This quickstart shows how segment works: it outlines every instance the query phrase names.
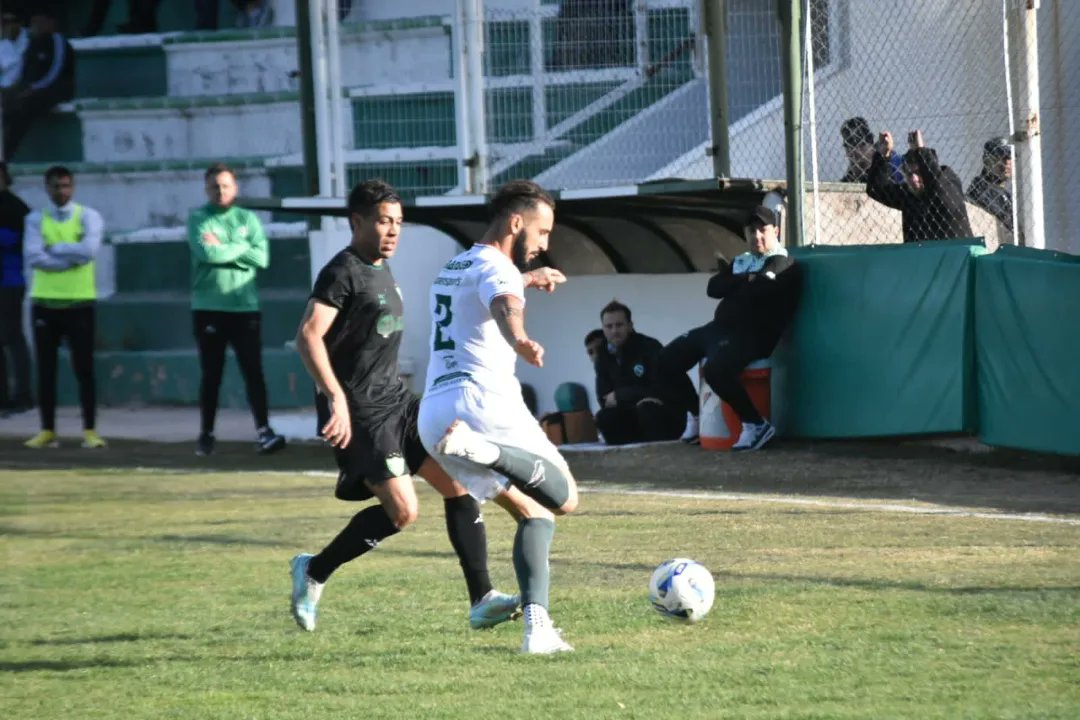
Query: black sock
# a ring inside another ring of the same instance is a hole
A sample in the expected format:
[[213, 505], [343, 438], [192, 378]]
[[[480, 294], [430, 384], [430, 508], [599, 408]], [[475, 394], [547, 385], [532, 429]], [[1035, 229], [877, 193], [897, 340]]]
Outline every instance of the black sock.
[[444, 499], [445, 516], [449, 539], [459, 559], [468, 589], [470, 600], [470, 605], [474, 605], [486, 595], [492, 588], [488, 567], [486, 531], [481, 514], [480, 505], [470, 494], [454, 498]]
[[500, 451], [499, 457], [490, 467], [510, 480], [513, 485], [548, 509], [559, 509], [569, 499], [569, 482], [566, 471], [540, 456], [520, 448], [493, 443]]
[[381, 504], [368, 507], [355, 515], [344, 529], [317, 555], [312, 558], [308, 567], [308, 575], [317, 582], [324, 583], [337, 568], [375, 548], [382, 540], [399, 532], [398, 528], [393, 524]]

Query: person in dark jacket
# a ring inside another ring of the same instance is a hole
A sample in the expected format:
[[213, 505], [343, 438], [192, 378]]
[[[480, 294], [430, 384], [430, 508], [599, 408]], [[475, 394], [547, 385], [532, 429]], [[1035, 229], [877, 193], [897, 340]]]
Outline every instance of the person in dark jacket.
[[[9, 189], [12, 181], [6, 163], [0, 162], [0, 413], [28, 410], [32, 405], [31, 391], [30, 355], [23, 329], [23, 306], [26, 290], [26, 282], [24, 273], [23, 240], [25, 219], [31, 208]], [[11, 357], [13, 386], [9, 392], [6, 354]]]
[[905, 154], [902, 168], [905, 181], [903, 185], [896, 185], [889, 180], [890, 164], [893, 153], [893, 138], [888, 131], [881, 133], [866, 188], [870, 198], [902, 212], [903, 239], [904, 243], [972, 237], [961, 180], [951, 168], [940, 164], [935, 150], [925, 147], [921, 130], [909, 132], [909, 151]]
[[659, 377], [659, 355], [663, 346], [659, 341], [634, 330], [631, 311], [626, 305], [614, 300], [601, 310], [602, 329], [606, 342], [594, 361], [597, 400], [601, 407], [596, 416], [597, 426], [607, 444], [617, 445], [635, 442], [678, 439], [685, 427], [687, 413], [698, 397], [684, 371], [681, 375], [685, 383], [673, 383], [671, 392], [661, 392]]
[[22, 74], [17, 84], [3, 93], [3, 146], [5, 159], [11, 159], [25, 134], [37, 119], [49, 112], [58, 104], [71, 100], [74, 96], [74, 51], [66, 38], [55, 30], [55, 19], [49, 10], [34, 9], [30, 18], [30, 39], [23, 56]]
[[1010, 146], [1004, 139], [994, 138], [984, 143], [983, 158], [983, 170], [971, 182], [967, 191], [967, 197], [970, 201], [989, 212], [1006, 228], [1011, 231], [1013, 227], [1013, 204], [1012, 195], [1008, 183], [1012, 175], [1012, 151]]
[[707, 288], [708, 296], [719, 300], [713, 320], [684, 334], [664, 347], [660, 356], [660, 378], [685, 377], [687, 371], [704, 358], [703, 377], [713, 391], [732, 408], [742, 421], [742, 430], [733, 450], [758, 450], [773, 437], [776, 429], [758, 412], [740, 379], [741, 372], [752, 362], [770, 356], [795, 312], [801, 288], [801, 270], [780, 243], [777, 215], [770, 208], [759, 206], [753, 210], [746, 228], [751, 251], [737, 256], [731, 264], [722, 261], [718, 272], [710, 278]]

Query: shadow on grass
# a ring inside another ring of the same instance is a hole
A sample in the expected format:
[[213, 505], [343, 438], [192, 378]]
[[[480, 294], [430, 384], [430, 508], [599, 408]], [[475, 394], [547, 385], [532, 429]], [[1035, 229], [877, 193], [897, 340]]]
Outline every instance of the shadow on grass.
[[88, 669], [96, 669], [114, 667], [133, 667], [143, 663], [134, 661], [119, 660], [111, 658], [97, 658], [97, 659], [74, 661], [66, 661], [62, 660], [52, 661], [35, 660], [31, 661], [0, 661], [0, 672], [20, 673], [33, 672], [63, 672]]
[[74, 638], [41, 639], [29, 641], [29, 644], [35, 646], [72, 646], [92, 644], [104, 644], [137, 642], [153, 640], [189, 640], [196, 637], [188, 634], [166, 633], [150, 633], [123, 633], [92, 637]]

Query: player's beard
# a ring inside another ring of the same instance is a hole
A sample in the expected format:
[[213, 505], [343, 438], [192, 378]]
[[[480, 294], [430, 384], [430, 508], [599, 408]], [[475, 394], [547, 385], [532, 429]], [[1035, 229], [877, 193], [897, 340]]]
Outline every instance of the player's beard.
[[515, 237], [511, 249], [511, 257], [512, 261], [519, 270], [523, 272], [527, 272], [532, 269], [537, 260], [539, 260], [539, 256], [533, 260], [529, 260], [527, 256], [526, 239], [526, 234], [523, 229]]

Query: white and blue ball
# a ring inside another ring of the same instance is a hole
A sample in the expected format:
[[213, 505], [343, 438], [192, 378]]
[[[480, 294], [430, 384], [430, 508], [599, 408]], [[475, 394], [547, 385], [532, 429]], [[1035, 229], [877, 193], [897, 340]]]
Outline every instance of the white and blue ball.
[[649, 598], [653, 607], [663, 616], [690, 623], [698, 622], [707, 614], [713, 605], [715, 594], [715, 584], [711, 573], [701, 564], [693, 560], [684, 558], [675, 558], [661, 563], [652, 574], [649, 584]]

